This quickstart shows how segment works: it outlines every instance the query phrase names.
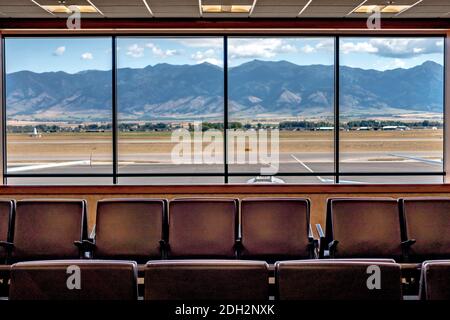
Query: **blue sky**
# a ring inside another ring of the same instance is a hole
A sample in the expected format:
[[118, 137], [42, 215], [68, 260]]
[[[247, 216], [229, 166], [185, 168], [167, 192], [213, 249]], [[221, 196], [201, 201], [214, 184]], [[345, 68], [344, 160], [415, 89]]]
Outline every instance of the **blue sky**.
[[[62, 71], [73, 73], [88, 69], [111, 70], [111, 38], [7, 38], [6, 43], [6, 73], [27, 70], [37, 72]], [[398, 68], [409, 68], [423, 63], [428, 60], [443, 64], [443, 38], [341, 38], [341, 64], [353, 67], [382, 70]], [[219, 38], [140, 38], [118, 38], [118, 67], [141, 68], [159, 63], [182, 64], [194, 64], [208, 62], [219, 66], [223, 66], [223, 40]], [[229, 66], [236, 66], [255, 59], [266, 60], [286, 60], [301, 65], [318, 64], [333, 65], [333, 38], [235, 38], [229, 37]]]

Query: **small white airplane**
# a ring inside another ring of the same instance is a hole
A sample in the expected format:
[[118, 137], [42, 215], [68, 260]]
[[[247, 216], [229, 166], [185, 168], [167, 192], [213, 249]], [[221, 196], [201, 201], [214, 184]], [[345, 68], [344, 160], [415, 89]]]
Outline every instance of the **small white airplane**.
[[281, 183], [281, 184], [285, 183], [285, 181], [279, 178], [272, 176], [257, 176], [253, 178], [252, 178], [247, 181], [247, 183], [251, 184], [264, 183]]
[[40, 138], [43, 136], [39, 133], [38, 132], [36, 127], [34, 127], [33, 131], [34, 132], [30, 134], [30, 137], [36, 138]]

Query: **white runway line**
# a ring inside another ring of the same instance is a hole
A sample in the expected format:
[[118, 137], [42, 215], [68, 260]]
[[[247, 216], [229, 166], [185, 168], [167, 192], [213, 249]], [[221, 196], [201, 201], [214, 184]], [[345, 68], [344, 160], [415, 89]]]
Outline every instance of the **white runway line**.
[[[291, 157], [299, 163], [308, 171], [311, 173], [314, 173], [314, 171], [303, 162], [296, 157], [295, 155], [291, 154]], [[316, 176], [317, 179], [323, 183], [325, 183], [329, 182], [329, 179], [323, 179], [322, 177], [318, 176]]]
[[58, 163], [45, 164], [35, 165], [26, 166], [13, 168], [10, 168], [7, 170], [9, 173], [14, 172], [19, 172], [36, 170], [43, 169], [59, 167], [73, 166], [76, 165], [89, 165], [91, 161], [87, 160], [83, 160], [79, 161], [74, 161]]

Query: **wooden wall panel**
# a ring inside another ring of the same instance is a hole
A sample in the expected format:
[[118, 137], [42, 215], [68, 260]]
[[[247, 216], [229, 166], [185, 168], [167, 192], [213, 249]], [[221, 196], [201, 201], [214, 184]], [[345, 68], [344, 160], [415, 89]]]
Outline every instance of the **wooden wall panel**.
[[7, 186], [0, 188], [0, 197], [8, 199], [71, 198], [86, 199], [88, 203], [88, 217], [90, 230], [95, 223], [96, 204], [98, 200], [110, 198], [163, 198], [172, 199], [178, 197], [233, 197], [241, 199], [248, 197], [306, 197], [311, 199], [311, 220], [313, 224], [319, 223], [325, 226], [326, 199], [332, 197], [391, 197], [395, 198], [424, 196], [437, 197], [450, 197], [450, 185], [394, 186], [310, 186], [230, 186], [224, 185], [220, 186], [156, 186], [106, 187], [16, 187]]

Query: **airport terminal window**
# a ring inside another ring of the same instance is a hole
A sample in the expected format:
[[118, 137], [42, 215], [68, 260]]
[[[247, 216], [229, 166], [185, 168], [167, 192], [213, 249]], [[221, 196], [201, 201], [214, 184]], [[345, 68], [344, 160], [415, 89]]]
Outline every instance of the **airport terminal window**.
[[[279, 173], [295, 173], [310, 174], [310, 176], [281, 176], [277, 178], [288, 183], [333, 183], [335, 179], [316, 175], [315, 173], [333, 172], [334, 168], [334, 38], [330, 37], [317, 38], [305, 37], [229, 37], [228, 42], [228, 102], [229, 116], [228, 153], [229, 171], [235, 173], [244, 172], [258, 175], [262, 168]], [[255, 177], [233, 177], [231, 181], [245, 183]], [[238, 137], [246, 140], [246, 144], [239, 150]], [[260, 150], [261, 143], [267, 144], [266, 150]], [[278, 137], [270, 134], [278, 129]], [[261, 140], [266, 138], [260, 134], [267, 134], [267, 143]], [[250, 143], [258, 139], [258, 143]]]
[[384, 183], [388, 182], [397, 183], [417, 182], [422, 183], [442, 183], [443, 160], [444, 58], [443, 38], [430, 37], [426, 38], [352, 38], [342, 37], [340, 41], [340, 152], [340, 172], [363, 173], [407, 173], [436, 172], [437, 176], [375, 176], [343, 177], [342, 180], [353, 182]]
[[[36, 180], [42, 184], [51, 183], [53, 178], [43, 177], [47, 175], [70, 175], [112, 174], [112, 71], [111, 55], [112, 41], [109, 37], [95, 38], [16, 38], [5, 39], [6, 135], [6, 174], [11, 175], [9, 183], [14, 183], [14, 176], [34, 175]], [[77, 183], [77, 179], [66, 177], [66, 183]], [[90, 179], [90, 184], [100, 180]]]
[[187, 184], [244, 183], [438, 183], [443, 182], [444, 108], [444, 37], [270, 36], [216, 36], [74, 37], [68, 36], [36, 37], [6, 36], [3, 41], [5, 99], [3, 103], [6, 125], [4, 125], [5, 177], [8, 184]]
[[[118, 53], [117, 99], [118, 113], [118, 162], [119, 182], [127, 184], [190, 183], [202, 183], [202, 179], [194, 176], [200, 173], [210, 173], [218, 176], [205, 178], [204, 183], [222, 183], [224, 166], [223, 145], [224, 111], [223, 38], [187, 38], [135, 37], [127, 38], [121, 37], [117, 39]], [[166, 174], [175, 175], [193, 173], [192, 177], [171, 179], [154, 175]], [[143, 174], [148, 175], [147, 179], [133, 176]]]

